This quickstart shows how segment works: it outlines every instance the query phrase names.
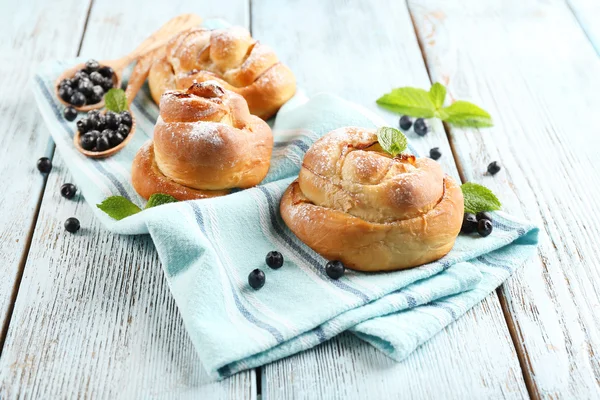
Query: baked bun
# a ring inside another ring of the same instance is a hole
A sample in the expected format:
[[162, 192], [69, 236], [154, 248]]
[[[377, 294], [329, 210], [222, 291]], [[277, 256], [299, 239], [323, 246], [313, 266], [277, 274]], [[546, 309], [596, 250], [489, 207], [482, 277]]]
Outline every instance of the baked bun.
[[349, 268], [364, 271], [386, 271], [410, 268], [439, 259], [450, 251], [460, 230], [463, 216], [463, 196], [460, 188], [452, 178], [444, 174], [439, 164], [431, 159], [404, 155], [394, 158], [380, 148], [375, 130], [347, 127], [331, 132], [316, 142], [306, 153], [298, 179], [292, 183], [283, 195], [280, 205], [281, 214], [288, 227], [306, 244], [327, 259], [341, 261]]
[[166, 45], [162, 59], [154, 63], [149, 74], [149, 85], [153, 99], [158, 103], [162, 94], [168, 90], [188, 88], [192, 83], [214, 80], [226, 89], [242, 95], [246, 100], [251, 113], [265, 119], [275, 114], [280, 107], [294, 95], [296, 87], [295, 79], [290, 69], [279, 61], [273, 50], [252, 38], [247, 30], [241, 27], [231, 27], [226, 29], [211, 30], [195, 28], [182, 32], [176, 36]]
[[132, 183], [137, 192], [146, 199], [155, 193], [168, 193], [179, 200], [186, 200], [225, 195], [233, 188], [246, 188], [254, 186], [261, 182], [268, 172], [273, 144], [271, 128], [261, 119], [250, 114], [245, 100], [238, 94], [225, 90], [215, 82], [194, 83], [185, 91], [169, 91], [163, 94], [160, 103], [160, 115], [155, 126], [153, 140], [142, 147], [137, 153], [132, 166]]

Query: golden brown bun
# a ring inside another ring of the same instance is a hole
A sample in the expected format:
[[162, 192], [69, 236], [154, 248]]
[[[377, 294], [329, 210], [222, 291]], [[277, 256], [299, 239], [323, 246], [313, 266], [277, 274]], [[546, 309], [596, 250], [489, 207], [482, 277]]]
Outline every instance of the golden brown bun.
[[365, 271], [377, 271], [407, 269], [439, 259], [450, 251], [461, 228], [464, 207], [461, 189], [452, 178], [444, 174], [439, 164], [431, 159], [406, 156], [393, 158], [379, 147], [375, 130], [349, 127], [333, 131], [316, 142], [306, 153], [298, 179], [292, 183], [283, 195], [280, 206], [281, 215], [288, 226], [303, 242], [327, 259], [341, 261], [349, 268]]
[[160, 115], [155, 127], [153, 140], [141, 148], [134, 159], [132, 170], [132, 185], [142, 197], [146, 198], [155, 193], [167, 193], [180, 200], [186, 200], [225, 195], [233, 188], [246, 188], [254, 186], [261, 182], [268, 172], [273, 144], [273, 136], [270, 128], [263, 120], [250, 114], [245, 100], [237, 94], [223, 89], [214, 82], [195, 83], [186, 91], [170, 91], [163, 94], [160, 104]]
[[209, 80], [217, 81], [220, 85], [243, 96], [246, 100], [251, 113], [265, 119], [275, 114], [280, 107], [294, 95], [296, 87], [295, 78], [290, 69], [279, 61], [273, 50], [252, 38], [246, 29], [239, 27], [231, 27], [226, 29], [210, 30], [195, 28], [183, 32], [174, 37], [165, 48], [163, 57], [152, 66], [149, 75], [149, 85], [153, 99], [159, 104], [161, 94], [168, 90], [188, 88], [193, 82], [201, 82]]

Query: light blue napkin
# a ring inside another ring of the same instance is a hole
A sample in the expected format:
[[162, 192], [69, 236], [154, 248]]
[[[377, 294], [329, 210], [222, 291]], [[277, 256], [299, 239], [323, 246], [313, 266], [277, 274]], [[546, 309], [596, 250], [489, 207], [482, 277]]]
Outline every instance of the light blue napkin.
[[[110, 195], [121, 195], [142, 206], [144, 202], [133, 189], [130, 178], [131, 162], [138, 148], [151, 137], [158, 110], [145, 87], [131, 107], [138, 123], [135, 136], [124, 150], [105, 160], [88, 159], [73, 148], [74, 122], [67, 122], [61, 115], [63, 107], [53, 96], [55, 79], [64, 68], [74, 65], [78, 60], [44, 64], [33, 80], [33, 90], [41, 113], [63, 158], [91, 209], [110, 231], [125, 234], [150, 234], [155, 244], [171, 289], [191, 338], [206, 370], [214, 378], [222, 378], [242, 370], [262, 365], [312, 347], [347, 329], [396, 360], [402, 359], [486, 296], [511, 275], [535, 249], [538, 230], [532, 224], [501, 213], [494, 213], [494, 231], [488, 238], [460, 235], [454, 249], [442, 260], [407, 271], [368, 274], [349, 271], [338, 282], [328, 278], [324, 270], [326, 261], [296, 238], [283, 222], [278, 211], [281, 194], [298, 173], [304, 153], [315, 140], [332, 130], [344, 126], [378, 127], [384, 124], [377, 116], [358, 106], [326, 93], [308, 99], [299, 94], [281, 109], [274, 123], [275, 146], [269, 174], [260, 186], [218, 198], [175, 203], [149, 209], [121, 221], [114, 221], [95, 206]], [[259, 267], [266, 273], [266, 285], [256, 292], [247, 285], [248, 273]], [[271, 249], [283, 253], [285, 264], [280, 270], [272, 270], [265, 265], [265, 256]]]

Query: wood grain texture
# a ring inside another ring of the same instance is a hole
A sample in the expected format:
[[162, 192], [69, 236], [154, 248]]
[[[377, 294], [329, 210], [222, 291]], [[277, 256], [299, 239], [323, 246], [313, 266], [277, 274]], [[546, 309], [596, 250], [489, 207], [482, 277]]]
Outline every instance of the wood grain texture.
[[21, 8], [19, 2], [0, 1], [0, 23], [2, 27], [0, 81], [0, 179], [5, 182], [0, 198], [0, 283], [0, 347], [7, 325], [14, 291], [21, 273], [25, 254], [27, 249], [45, 180], [36, 167], [36, 160], [42, 156], [51, 157], [52, 147], [47, 130], [38, 118], [29, 86], [31, 76], [41, 61], [58, 57], [74, 57], [77, 52], [88, 7], [88, 1], [60, 0], [52, 3], [31, 0], [27, 9]]
[[[597, 155], [600, 133], [596, 118], [600, 103], [600, 60], [566, 4], [560, 1], [463, 1], [460, 6], [437, 0], [409, 2], [433, 78], [448, 82], [450, 95], [459, 99], [470, 99], [488, 109], [495, 119], [496, 127], [480, 131], [450, 129], [451, 141], [456, 149], [462, 171], [467, 179], [485, 184], [494, 190], [503, 202], [505, 210], [538, 222], [542, 229], [542, 237], [537, 257], [529, 261], [501, 290], [501, 298], [528, 379], [534, 394], [542, 398], [600, 398], [600, 360], [597, 352], [600, 347], [600, 275], [598, 267], [600, 256], [600, 218], [596, 211], [600, 202], [600, 160]], [[504, 169], [494, 177], [483, 173], [491, 160], [499, 160]]]
[[[264, 399], [434, 398], [443, 392], [445, 398], [527, 398], [527, 393], [518, 361], [496, 294], [492, 295], [400, 364], [395, 363], [368, 345], [346, 335], [303, 353], [262, 367], [262, 394]], [[430, 84], [405, 2], [379, 1], [367, 2], [345, 0], [288, 2], [252, 0], [252, 19], [253, 35], [274, 48], [280, 58], [290, 66], [297, 76], [299, 86], [311, 94], [321, 91], [331, 91], [381, 113], [392, 126], [397, 126], [398, 117], [378, 109], [375, 103], [377, 97], [395, 87], [408, 85], [428, 88]], [[409, 133], [412, 142], [421, 153], [427, 154], [430, 147], [439, 146], [444, 154], [441, 160], [447, 172], [458, 176], [443, 128], [438, 122], [433, 122], [433, 132], [422, 138]]]
[[[254, 371], [247, 371], [220, 382], [209, 382], [186, 331], [168, 287], [154, 247], [148, 236], [128, 237], [109, 234], [95, 219], [80, 195], [72, 201], [60, 197], [59, 187], [71, 179], [58, 153], [46, 188], [32, 243], [0, 363], [0, 398], [92, 398], [96, 399], [171, 398], [256, 399], [256, 381]], [[142, 1], [122, 3], [116, 0], [94, 0], [81, 54], [89, 57], [106, 58], [116, 57], [130, 51], [147, 35], [171, 17], [182, 12], [195, 12], [203, 16], [226, 16], [234, 23], [245, 24], [247, 20], [247, 1], [238, 0], [190, 4]], [[63, 229], [63, 221], [70, 216], [76, 216], [81, 222], [82, 229], [72, 236]], [[26, 106], [34, 107], [32, 100]]]

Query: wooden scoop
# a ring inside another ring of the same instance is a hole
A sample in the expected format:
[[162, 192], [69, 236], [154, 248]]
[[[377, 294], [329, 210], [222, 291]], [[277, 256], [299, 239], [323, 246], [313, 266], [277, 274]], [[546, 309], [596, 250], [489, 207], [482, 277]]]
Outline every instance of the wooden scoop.
[[134, 114], [131, 110], [130, 106], [148, 76], [150, 68], [156, 61], [164, 56], [165, 52], [165, 46], [161, 46], [139, 59], [134, 68], [131, 75], [125, 92], [127, 100], [128, 110], [131, 114], [132, 118], [132, 124], [130, 132], [123, 142], [112, 148], [99, 152], [86, 150], [82, 148], [80, 143], [81, 135], [78, 130], [74, 136], [74, 145], [81, 153], [91, 158], [105, 158], [113, 155], [125, 147], [134, 135], [136, 128], [136, 119]]
[[[98, 62], [102, 66], [109, 66], [114, 70], [113, 81], [116, 87], [121, 87], [123, 71], [131, 63], [144, 55], [149, 53], [165, 45], [175, 34], [199, 25], [202, 21], [201, 17], [194, 14], [182, 14], [170, 20], [145, 40], [131, 53], [119, 59]], [[64, 104], [73, 107], [79, 111], [84, 112], [104, 107], [104, 97], [99, 103], [76, 107], [61, 99], [58, 95], [58, 87], [61, 81], [74, 75], [79, 70], [85, 68], [85, 63], [81, 63], [64, 71], [55, 83], [55, 96]]]

